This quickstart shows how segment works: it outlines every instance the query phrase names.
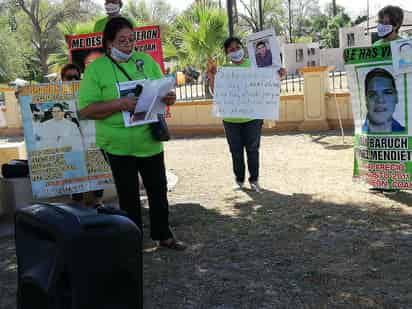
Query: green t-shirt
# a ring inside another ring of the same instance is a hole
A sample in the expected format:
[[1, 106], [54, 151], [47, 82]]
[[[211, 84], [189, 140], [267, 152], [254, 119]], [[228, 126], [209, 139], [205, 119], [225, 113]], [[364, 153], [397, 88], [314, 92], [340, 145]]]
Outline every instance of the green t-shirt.
[[[242, 118], [225, 118], [223, 119], [225, 122], [234, 123], [245, 123], [253, 120], [254, 119]], [[250, 67], [251, 65], [251, 63], [249, 59], [245, 59], [245, 61], [244, 62], [240, 64], [236, 64], [230, 63], [224, 65], [224, 67]]]
[[[385, 39], [381, 39], [373, 43], [373, 45], [374, 47], [379, 46], [386, 44], [390, 44], [391, 41], [385, 41]], [[401, 39], [401, 38], [399, 35], [398, 37], [393, 40], [396, 40]]]
[[[100, 19], [96, 21], [93, 32], [103, 32], [106, 25], [109, 20], [109, 17], [106, 16], [106, 17]], [[127, 17], [121, 16], [127, 19], [133, 26], [134, 27], [136, 27], [137, 26], [135, 21]]]
[[[153, 139], [149, 125], [143, 125], [125, 128], [122, 112], [117, 112], [104, 119], [95, 121], [96, 131], [96, 144], [102, 149], [114, 155], [130, 155], [138, 157], [149, 157], [157, 154], [163, 151], [163, 147], [162, 143]], [[93, 103], [100, 103], [110, 101], [119, 98], [119, 94], [117, 88], [117, 82], [125, 82], [129, 80], [111, 61], [106, 55], [95, 60], [87, 67], [80, 85], [79, 96], [78, 101], [79, 109], [82, 109]], [[140, 53], [134, 51], [130, 60], [126, 63], [119, 63], [123, 67], [133, 80], [140, 80], [145, 79], [145, 74], [148, 79], [155, 80], [163, 77], [160, 67], [148, 54]], [[144, 72], [139, 72], [136, 68], [135, 62], [138, 58], [144, 61]]]

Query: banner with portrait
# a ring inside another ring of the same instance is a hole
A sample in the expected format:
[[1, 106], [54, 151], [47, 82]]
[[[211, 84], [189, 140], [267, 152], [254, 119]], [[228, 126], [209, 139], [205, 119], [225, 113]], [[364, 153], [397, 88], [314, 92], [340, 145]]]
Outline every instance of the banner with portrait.
[[[79, 66], [83, 72], [88, 63], [101, 56], [104, 54], [104, 50], [102, 46], [102, 33], [90, 33], [88, 34], [67, 36], [66, 40], [68, 44], [70, 62]], [[134, 28], [135, 42], [135, 47], [136, 51], [149, 54], [160, 66], [164, 73], [163, 53], [160, 30], [159, 26], [146, 26], [144, 27], [138, 27]]]
[[390, 44], [373, 47], [346, 49], [344, 53], [345, 63], [352, 100], [352, 104], [355, 126], [355, 149], [354, 177], [363, 180], [374, 188], [391, 189], [412, 189], [412, 140], [411, 136], [412, 116], [409, 101], [412, 95], [412, 73], [396, 73]]
[[21, 88], [19, 92], [19, 98], [23, 121], [24, 133], [28, 155], [33, 197], [38, 198], [44, 198], [103, 189], [106, 184], [112, 183], [112, 179], [110, 169], [100, 151], [95, 145], [95, 127], [93, 121], [80, 120], [78, 116], [77, 103], [77, 95], [79, 87], [79, 82], [66, 82], [53, 84], [38, 84]]

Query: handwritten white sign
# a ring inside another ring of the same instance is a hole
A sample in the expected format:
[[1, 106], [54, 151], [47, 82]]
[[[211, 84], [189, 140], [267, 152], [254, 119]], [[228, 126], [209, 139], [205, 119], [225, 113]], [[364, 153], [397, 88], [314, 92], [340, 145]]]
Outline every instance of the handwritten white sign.
[[214, 96], [214, 114], [216, 117], [235, 118], [268, 119], [275, 120], [279, 119], [280, 87], [280, 81], [277, 69], [272, 67], [264, 68], [245, 68], [223, 67], [218, 69], [216, 77]]

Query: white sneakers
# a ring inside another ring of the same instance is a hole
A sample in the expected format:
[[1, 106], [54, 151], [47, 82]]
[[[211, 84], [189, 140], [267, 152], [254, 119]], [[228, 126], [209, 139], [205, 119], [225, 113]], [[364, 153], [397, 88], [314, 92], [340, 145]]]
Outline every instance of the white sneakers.
[[250, 182], [250, 184], [251, 190], [257, 193], [260, 193], [261, 191], [261, 189], [257, 181], [255, 182]]
[[242, 182], [238, 182], [236, 181], [233, 187], [234, 192], [235, 191], [239, 191], [243, 189], [244, 185], [244, 183]]
[[[258, 183], [259, 182], [250, 182], [250, 189], [255, 192], [258, 193], [262, 192], [261, 191], [261, 189]], [[233, 190], [235, 191], [239, 191], [243, 189], [244, 187], [244, 183], [242, 182], [235, 182], [234, 187], [233, 185]]]

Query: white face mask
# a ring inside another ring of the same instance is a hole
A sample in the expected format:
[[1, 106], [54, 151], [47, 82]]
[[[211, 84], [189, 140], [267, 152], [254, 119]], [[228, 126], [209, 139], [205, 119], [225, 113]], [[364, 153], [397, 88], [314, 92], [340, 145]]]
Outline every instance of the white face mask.
[[378, 34], [379, 37], [384, 38], [386, 37], [393, 32], [393, 27], [392, 25], [380, 24], [380, 22], [377, 26], [377, 30]]
[[232, 52], [231, 51], [228, 55], [232, 62], [238, 62], [242, 61], [244, 57], [244, 53], [243, 49], [239, 49], [239, 50]]
[[131, 57], [133, 52], [127, 54], [121, 51], [114, 47], [112, 47], [111, 50], [111, 56], [115, 59], [119, 61], [128, 61]]
[[105, 5], [105, 8], [107, 15], [111, 16], [115, 16], [119, 14], [120, 10], [120, 4], [109, 3]]

